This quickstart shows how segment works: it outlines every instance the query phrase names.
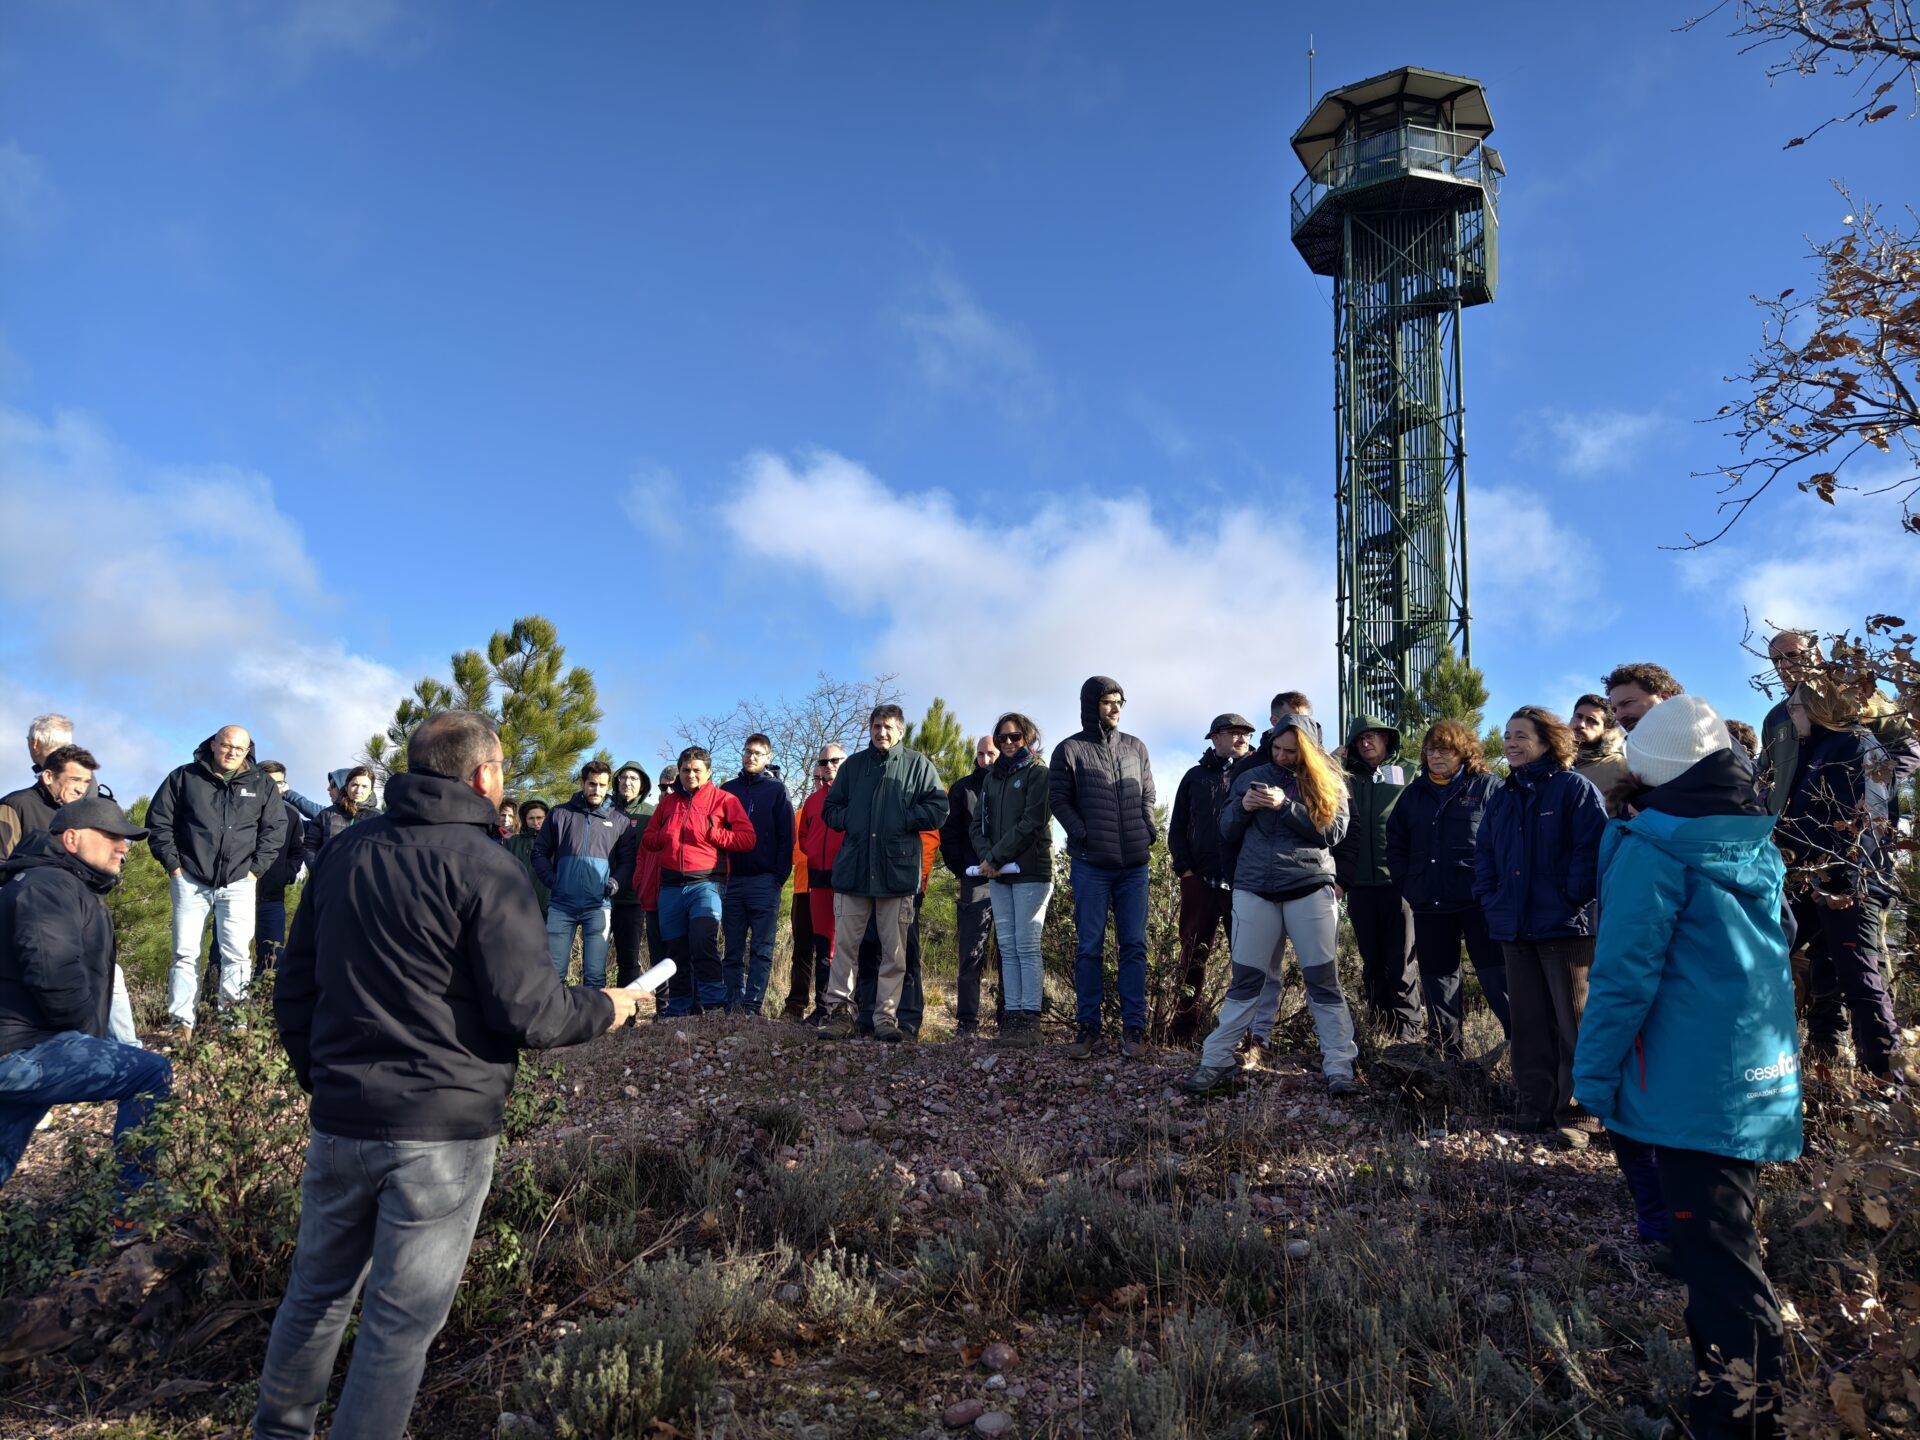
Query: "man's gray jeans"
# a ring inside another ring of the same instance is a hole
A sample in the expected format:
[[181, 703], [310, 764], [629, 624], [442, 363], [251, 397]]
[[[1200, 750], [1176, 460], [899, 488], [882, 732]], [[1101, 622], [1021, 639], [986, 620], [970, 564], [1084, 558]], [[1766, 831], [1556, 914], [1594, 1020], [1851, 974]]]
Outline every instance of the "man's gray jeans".
[[252, 1427], [256, 1440], [304, 1440], [312, 1435], [350, 1312], [364, 1283], [365, 1295], [353, 1355], [330, 1430], [332, 1440], [398, 1440], [405, 1432], [430, 1343], [448, 1318], [490, 1183], [498, 1137], [456, 1141], [378, 1141], [341, 1138], [314, 1131], [310, 1137], [297, 1245], [288, 1288], [274, 1322]]

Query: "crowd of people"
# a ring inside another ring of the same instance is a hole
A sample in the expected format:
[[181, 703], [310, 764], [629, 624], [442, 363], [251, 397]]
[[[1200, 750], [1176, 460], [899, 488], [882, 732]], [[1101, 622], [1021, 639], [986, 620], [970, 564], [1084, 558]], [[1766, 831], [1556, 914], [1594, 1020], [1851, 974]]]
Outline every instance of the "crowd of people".
[[[910, 746], [899, 706], [875, 707], [864, 747], [821, 746], [797, 811], [764, 734], [746, 738], [737, 775], [717, 784], [709, 752], [689, 746], [661, 774], [592, 760], [564, 803], [507, 795], [502, 741], [485, 715], [448, 711], [421, 724], [381, 798], [365, 766], [333, 771], [324, 806], [296, 792], [240, 725], [222, 727], [155, 790], [142, 827], [127, 820], [62, 716], [40, 716], [27, 737], [36, 779], [0, 803], [0, 1186], [52, 1104], [115, 1100], [117, 1140], [169, 1094], [170, 1064], [135, 1035], [104, 904], [132, 842], [144, 841], [169, 877], [174, 927], [166, 1044], [183, 1043], [205, 1010], [231, 1025], [256, 970], [274, 970], [273, 1018], [312, 1111], [298, 1250], [261, 1379], [255, 1435], [310, 1435], [356, 1294], [367, 1297], [334, 1433], [399, 1435], [479, 1221], [518, 1051], [580, 1042], [640, 1014], [636, 977], [662, 958], [675, 962], [662, 1015], [761, 1014], [784, 920], [792, 952], [784, 1014], [829, 1041], [915, 1039], [925, 1019], [919, 924], [936, 864], [955, 876], [958, 1031], [980, 1033], [997, 949], [993, 1032], [1010, 1049], [1040, 1044], [1043, 933], [1063, 836], [1076, 950], [1070, 1060], [1100, 1054], [1113, 1008], [1121, 1057], [1147, 1062], [1149, 857], [1164, 838], [1179, 889], [1177, 1041], [1203, 1041], [1182, 1088], [1201, 1095], [1228, 1084], [1271, 1046], [1290, 944], [1332, 1095], [1360, 1088], [1358, 1027], [1336, 961], [1343, 912], [1359, 955], [1361, 1017], [1384, 1042], [1424, 1043], [1450, 1062], [1512, 1066], [1510, 1129], [1568, 1149], [1611, 1143], [1649, 1260], [1683, 1278], [1700, 1376], [1691, 1422], [1698, 1435], [1773, 1433], [1782, 1368], [1781, 1324], [1753, 1225], [1756, 1165], [1800, 1154], [1802, 1065], [1833, 1067], [1846, 1031], [1867, 1086], [1900, 1085], [1884, 952], [1897, 793], [1920, 761], [1914, 733], [1881, 697], [1829, 679], [1813, 636], [1783, 631], [1769, 648], [1783, 694], [1758, 733], [1725, 718], [1656, 663], [1620, 665], [1569, 714], [1526, 704], [1506, 720], [1497, 775], [1479, 735], [1454, 719], [1428, 725], [1410, 751], [1392, 722], [1362, 714], [1331, 749], [1304, 693], [1277, 693], [1264, 734], [1232, 711], [1216, 716], [1161, 829], [1148, 747], [1121, 727], [1127, 694], [1106, 675], [1081, 687], [1079, 729], [1046, 753], [1034, 721], [1010, 710], [975, 745], [973, 770], [951, 786]], [[1485, 1055], [1467, 1054], [1467, 968], [1505, 1040]], [[143, 1184], [153, 1157], [122, 1147], [122, 1188]], [[212, 920], [212, 1004], [203, 1003], [199, 953]], [[1224, 934], [1229, 978], [1217, 997], [1208, 982]], [[1110, 927], [1118, 955], [1110, 998], [1104, 956]], [[285, 891], [307, 877], [289, 929]]]

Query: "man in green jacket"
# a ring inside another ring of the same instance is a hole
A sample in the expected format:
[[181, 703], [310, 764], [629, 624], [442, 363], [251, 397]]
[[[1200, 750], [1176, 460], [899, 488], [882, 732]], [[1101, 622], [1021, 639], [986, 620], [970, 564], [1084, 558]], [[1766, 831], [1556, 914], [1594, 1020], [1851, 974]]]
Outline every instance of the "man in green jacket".
[[1412, 936], [1412, 916], [1385, 863], [1387, 820], [1407, 781], [1404, 771], [1393, 759], [1402, 745], [1399, 729], [1374, 716], [1361, 714], [1349, 726], [1343, 760], [1349, 796], [1349, 828], [1333, 852], [1338, 892], [1345, 902], [1362, 964], [1366, 1009], [1372, 1018], [1386, 1027], [1392, 1041], [1417, 1040], [1421, 1033], [1418, 975]]
[[[906, 972], [906, 946], [922, 872], [922, 832], [939, 829], [950, 808], [938, 771], [927, 757], [899, 744], [905, 730], [905, 715], [897, 704], [876, 705], [869, 717], [870, 746], [846, 759], [824, 802], [823, 823], [846, 836], [832, 867], [835, 933], [844, 937], [864, 935], [871, 918], [879, 937], [881, 952], [873, 1015], [874, 1039], [893, 1044], [901, 1039], [896, 1013]], [[849, 1040], [857, 1032], [852, 995], [859, 945], [837, 945], [823, 1002], [828, 1011], [818, 1035], [827, 1040]]]

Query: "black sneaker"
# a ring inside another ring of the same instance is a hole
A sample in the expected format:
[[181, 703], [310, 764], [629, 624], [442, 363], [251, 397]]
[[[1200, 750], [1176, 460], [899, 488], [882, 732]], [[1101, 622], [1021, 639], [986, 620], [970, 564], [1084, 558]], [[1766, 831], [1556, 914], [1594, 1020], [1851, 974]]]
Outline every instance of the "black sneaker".
[[869, 1032], [874, 1040], [887, 1044], [898, 1044], [904, 1039], [902, 1030], [891, 1020], [882, 1017], [876, 1019]]

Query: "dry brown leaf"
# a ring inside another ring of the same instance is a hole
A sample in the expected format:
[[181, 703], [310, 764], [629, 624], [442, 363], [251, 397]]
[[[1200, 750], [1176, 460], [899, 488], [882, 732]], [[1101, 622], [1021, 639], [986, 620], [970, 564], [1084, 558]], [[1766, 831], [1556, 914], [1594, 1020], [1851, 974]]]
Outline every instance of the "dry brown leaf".
[[1871, 1435], [1865, 1410], [1864, 1398], [1857, 1389], [1848, 1375], [1838, 1375], [1829, 1385], [1828, 1394], [1837, 1414], [1841, 1420], [1854, 1435], [1865, 1437]]

